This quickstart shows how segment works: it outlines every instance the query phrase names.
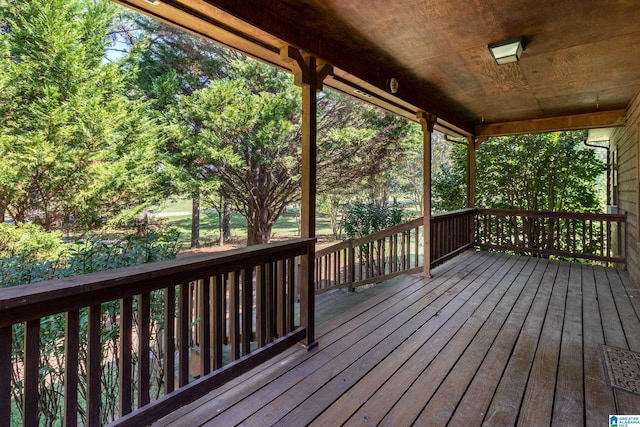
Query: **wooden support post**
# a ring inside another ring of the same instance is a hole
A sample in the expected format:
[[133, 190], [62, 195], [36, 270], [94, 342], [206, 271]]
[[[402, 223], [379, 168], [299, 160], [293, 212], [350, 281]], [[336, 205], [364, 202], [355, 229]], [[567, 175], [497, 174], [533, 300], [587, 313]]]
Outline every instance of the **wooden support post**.
[[[316, 92], [322, 90], [322, 82], [334, 69], [328, 64], [317, 65], [315, 56], [305, 55], [300, 51], [290, 46], [284, 46], [281, 50], [281, 58], [290, 62], [294, 69], [294, 83], [302, 88], [302, 155], [301, 188], [301, 233], [302, 237], [310, 238], [315, 237], [316, 193], [317, 119], [317, 107]], [[315, 338], [314, 315], [315, 311], [314, 266], [315, 258], [313, 252], [308, 255], [301, 257], [301, 267], [300, 314], [301, 324], [307, 328], [307, 335], [303, 344], [309, 349], [316, 346]]]
[[422, 127], [424, 140], [423, 155], [423, 249], [423, 275], [430, 277], [431, 259], [431, 171], [432, 151], [431, 147], [433, 130], [437, 120], [436, 116], [434, 115], [419, 111], [417, 117]]
[[471, 208], [475, 207], [476, 173], [476, 142], [474, 137], [470, 136], [468, 138], [467, 165], [467, 180], [466, 207]]

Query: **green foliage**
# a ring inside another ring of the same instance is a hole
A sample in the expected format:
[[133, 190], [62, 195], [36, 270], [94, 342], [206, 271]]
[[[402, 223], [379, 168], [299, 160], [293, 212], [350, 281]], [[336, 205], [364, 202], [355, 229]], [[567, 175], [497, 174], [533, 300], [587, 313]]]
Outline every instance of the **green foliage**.
[[[141, 55], [139, 86], [150, 99], [158, 121], [165, 129], [168, 186], [176, 194], [189, 194], [195, 199], [218, 200], [220, 195], [234, 203], [235, 207], [247, 220], [248, 244], [268, 242], [275, 222], [286, 208], [300, 200], [300, 90], [294, 86], [291, 77], [268, 66], [245, 58], [165, 26], [139, 19], [138, 25], [147, 32], [150, 48]], [[397, 164], [407, 151], [407, 142], [417, 134], [415, 126], [407, 121], [334, 92], [319, 93], [318, 108], [318, 191], [353, 193], [366, 189], [371, 195], [385, 203], [394, 184], [387, 170]]]
[[22, 2], [2, 2], [0, 11], [8, 29], [0, 35], [0, 45], [8, 47], [0, 59], [0, 87], [7, 90], [0, 102], [0, 206], [16, 223], [35, 222], [50, 230], [62, 227], [86, 230], [100, 225], [106, 217], [134, 205], [152, 200], [155, 188], [155, 177], [160, 171], [156, 148], [159, 138], [145, 111], [145, 104], [127, 97], [134, 69], [123, 62], [107, 63], [104, 59], [116, 13], [114, 5], [106, 1], [78, 0], [62, 0], [44, 1], [31, 0]]
[[[443, 212], [452, 211], [464, 208], [465, 204], [466, 190], [466, 164], [467, 148], [461, 145], [455, 144], [450, 149], [450, 159], [449, 163], [443, 164], [437, 172], [433, 175], [432, 184], [432, 208], [434, 212]], [[483, 172], [478, 168], [477, 174], [479, 175]]]
[[355, 202], [348, 206], [344, 218], [344, 231], [348, 237], [353, 239], [365, 236], [402, 223], [403, 217], [402, 209], [397, 205], [387, 206], [383, 206], [372, 203]]
[[[598, 179], [606, 169], [606, 165], [597, 155], [594, 149], [585, 146], [586, 133], [582, 131], [575, 131], [496, 138], [486, 141], [477, 152], [476, 163], [476, 204], [481, 207], [526, 210], [539, 210], [585, 212], [601, 212], [602, 208], [597, 189]], [[453, 162], [450, 170], [446, 170], [434, 178], [434, 204], [444, 210], [459, 208], [464, 205], [465, 172], [465, 162], [466, 150], [457, 147], [453, 152]]]
[[[179, 248], [177, 232], [151, 233], [141, 237], [131, 236], [115, 240], [106, 240], [97, 236], [73, 243], [63, 244], [59, 232], [45, 232], [39, 226], [32, 224], [17, 226], [0, 223], [0, 288], [36, 282], [175, 258]], [[61, 419], [64, 369], [65, 316], [62, 314], [42, 317], [40, 332], [40, 358], [39, 393], [40, 425], [53, 426]], [[101, 361], [103, 373], [101, 377], [103, 394], [102, 421], [107, 423], [117, 418], [117, 389], [119, 346], [119, 305], [118, 300], [102, 304], [101, 339], [103, 356]], [[12, 356], [12, 396], [20, 411], [22, 407], [22, 373], [19, 368], [24, 362], [24, 324], [13, 325]], [[159, 355], [158, 331], [162, 316], [161, 297], [154, 292], [152, 299], [153, 324], [151, 350]], [[86, 372], [87, 348], [87, 312], [84, 308], [80, 313], [80, 372]], [[161, 367], [155, 366], [151, 380], [158, 393], [162, 384]], [[87, 393], [85, 376], [80, 375], [79, 397], [86, 401]], [[159, 363], [160, 357], [153, 357], [154, 364]], [[80, 411], [84, 423], [86, 414]]]
[[7, 233], [5, 240], [4, 227], [0, 230], [3, 246], [5, 241], [12, 245], [10, 250], [5, 250], [0, 262], [0, 288], [89, 273], [175, 258], [179, 249], [178, 232], [150, 233], [144, 236], [128, 236], [122, 239], [106, 240], [97, 236], [73, 243], [67, 244], [60, 243], [59, 234], [42, 232], [37, 226], [13, 227], [20, 230], [20, 240], [11, 238], [19, 233]]
[[0, 226], [0, 258], [18, 258], [28, 263], [38, 261], [50, 261], [58, 259], [66, 251], [62, 242], [62, 235], [58, 232], [52, 232], [48, 233], [44, 232], [41, 227], [35, 224], [31, 224], [15, 225], [3, 222]]

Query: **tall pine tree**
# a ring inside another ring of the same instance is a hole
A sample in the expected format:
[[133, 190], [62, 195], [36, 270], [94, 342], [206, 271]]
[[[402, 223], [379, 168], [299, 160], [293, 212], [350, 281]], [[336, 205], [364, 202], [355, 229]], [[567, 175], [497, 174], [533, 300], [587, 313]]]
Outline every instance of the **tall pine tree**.
[[105, 59], [105, 51], [111, 42], [109, 37], [118, 8], [107, 0], [28, 0], [0, 3], [0, 20], [3, 29], [0, 36], [0, 89], [4, 92], [0, 104], [0, 208], [17, 223], [32, 222], [38, 223], [48, 230], [65, 226], [84, 229], [96, 227], [107, 218], [128, 209], [134, 209], [154, 196], [154, 176], [160, 171], [156, 154], [157, 136], [141, 102], [127, 98], [136, 69], [122, 61], [110, 62]]

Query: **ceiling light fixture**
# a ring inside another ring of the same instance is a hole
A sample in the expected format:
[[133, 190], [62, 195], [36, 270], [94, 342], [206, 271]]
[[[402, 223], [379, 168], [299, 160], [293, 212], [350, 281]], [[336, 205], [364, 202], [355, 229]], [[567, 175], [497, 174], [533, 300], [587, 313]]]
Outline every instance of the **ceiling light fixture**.
[[498, 65], [501, 65], [518, 61], [524, 49], [523, 42], [523, 37], [515, 37], [502, 41], [489, 44], [488, 48]]

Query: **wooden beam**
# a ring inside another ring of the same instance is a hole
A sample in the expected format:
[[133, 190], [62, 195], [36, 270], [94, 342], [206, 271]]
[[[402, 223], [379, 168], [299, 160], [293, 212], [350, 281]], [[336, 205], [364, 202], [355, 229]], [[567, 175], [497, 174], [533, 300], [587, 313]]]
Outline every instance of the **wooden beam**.
[[[376, 52], [382, 57], [371, 58], [367, 61], [363, 59], [368, 51], [354, 52], [331, 36], [331, 32], [311, 31], [287, 20], [272, 3], [265, 1], [239, 2], [235, 0], [164, 0], [155, 6], [144, 0], [114, 0], [118, 3], [201, 36], [212, 40], [260, 60], [264, 54], [266, 62], [276, 65], [279, 61], [273, 58], [274, 39], [279, 40], [278, 47], [284, 44], [297, 46], [319, 58], [323, 59], [352, 76], [354, 81], [362, 80], [385, 93], [388, 78], [395, 77], [400, 81], [400, 91], [389, 98], [401, 100], [415, 106], [415, 111], [422, 110], [430, 111], [457, 129], [462, 129], [464, 134], [471, 134], [474, 126], [445, 108], [438, 100], [442, 95], [436, 86], [424, 90], [428, 83], [409, 72], [392, 56], [381, 51]], [[341, 31], [341, 24], [338, 21], [332, 31]]]
[[626, 109], [599, 112], [565, 116], [536, 119], [510, 122], [479, 125], [475, 127], [475, 135], [479, 137], [489, 137], [539, 133], [558, 131], [588, 129], [610, 127], [620, 127], [625, 125]]
[[424, 140], [423, 153], [423, 274], [430, 277], [431, 255], [431, 186], [432, 136], [437, 120], [435, 115], [419, 111], [416, 116], [422, 127]]

